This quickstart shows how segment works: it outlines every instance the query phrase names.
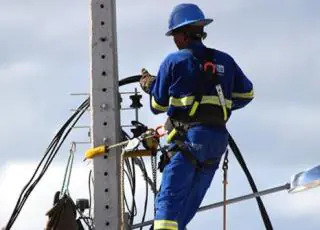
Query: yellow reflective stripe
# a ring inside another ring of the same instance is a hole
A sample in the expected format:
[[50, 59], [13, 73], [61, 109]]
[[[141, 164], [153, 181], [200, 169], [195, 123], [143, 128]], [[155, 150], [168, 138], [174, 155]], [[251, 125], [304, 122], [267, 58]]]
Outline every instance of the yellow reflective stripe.
[[177, 107], [180, 106], [187, 106], [192, 104], [194, 100], [195, 97], [193, 96], [185, 96], [187, 97], [180, 98], [170, 97], [169, 102], [170, 105], [177, 106]]
[[178, 223], [176, 221], [164, 220], [155, 220], [154, 223], [154, 230], [160, 230], [164, 229], [171, 230], [178, 230]]
[[252, 89], [250, 92], [244, 93], [232, 93], [232, 97], [235, 98], [239, 98], [250, 99], [254, 97], [254, 92]]
[[168, 134], [167, 139], [167, 143], [170, 143], [173, 138], [177, 133], [177, 130], [175, 128]]
[[[193, 102], [195, 97], [193, 96], [185, 96], [187, 97], [180, 98], [170, 97], [169, 102], [169, 104], [177, 107], [188, 106], [192, 105]], [[200, 104], [206, 104], [221, 105], [218, 96], [203, 96]], [[226, 107], [231, 110], [232, 102], [231, 100], [225, 100], [226, 102]]]
[[199, 105], [199, 102], [197, 101], [196, 100], [193, 104], [189, 114], [189, 116], [193, 116], [195, 113]]
[[224, 117], [224, 121], [228, 120], [227, 119], [227, 111], [226, 106], [222, 106]]
[[154, 98], [153, 96], [152, 99], [152, 103], [151, 104], [152, 108], [153, 108], [160, 111], [166, 112], [168, 110], [168, 106], [162, 106], [157, 103]]

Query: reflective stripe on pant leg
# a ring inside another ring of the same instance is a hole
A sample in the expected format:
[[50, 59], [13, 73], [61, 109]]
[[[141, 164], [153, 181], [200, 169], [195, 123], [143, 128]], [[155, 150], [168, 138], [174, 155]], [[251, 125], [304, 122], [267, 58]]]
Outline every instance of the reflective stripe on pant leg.
[[154, 230], [178, 230], [178, 223], [176, 221], [168, 220], [155, 220], [154, 223]]

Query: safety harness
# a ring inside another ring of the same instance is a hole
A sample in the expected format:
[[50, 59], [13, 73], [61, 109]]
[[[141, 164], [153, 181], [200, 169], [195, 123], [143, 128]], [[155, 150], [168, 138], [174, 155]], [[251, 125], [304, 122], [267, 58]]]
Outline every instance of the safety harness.
[[[224, 127], [229, 115], [226, 106], [226, 102], [216, 69], [216, 65], [213, 61], [215, 52], [214, 49], [206, 48], [203, 60], [196, 55], [191, 49], [190, 51], [194, 57], [200, 64], [200, 74], [196, 92], [195, 94], [193, 103], [188, 111], [179, 112], [175, 112], [169, 117], [165, 123], [165, 128], [168, 132], [167, 143], [174, 143], [173, 147], [168, 151], [167, 155], [162, 156], [159, 164], [159, 168], [162, 173], [164, 167], [169, 161], [169, 159], [175, 155], [178, 150], [195, 166], [197, 170], [210, 166], [219, 160], [218, 158], [209, 159], [201, 163], [188, 148], [188, 147], [184, 142], [187, 132], [190, 128], [200, 124], [219, 127]], [[209, 85], [214, 86], [218, 97], [220, 105], [219, 106], [202, 103], [205, 89]]]

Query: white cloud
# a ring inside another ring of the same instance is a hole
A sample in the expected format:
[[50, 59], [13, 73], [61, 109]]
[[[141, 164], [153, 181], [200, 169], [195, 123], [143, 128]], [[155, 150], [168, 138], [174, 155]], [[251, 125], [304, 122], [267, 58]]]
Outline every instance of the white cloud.
[[[20, 230], [42, 229], [45, 225], [47, 219], [45, 213], [52, 207], [53, 197], [55, 192], [60, 190], [64, 173], [64, 165], [60, 164], [51, 166], [26, 203], [22, 211], [15, 224], [13, 229]], [[4, 226], [9, 219], [9, 218], [22, 188], [30, 178], [36, 166], [36, 162], [22, 162], [20, 163], [17, 162], [13, 163], [9, 163], [1, 170], [0, 185], [2, 191], [0, 201], [2, 207], [0, 210], [0, 226]], [[70, 192], [74, 199], [83, 197], [87, 198], [88, 196], [87, 182], [88, 174], [88, 168], [83, 164], [74, 165], [74, 166], [70, 184]]]
[[[18, 230], [30, 230], [43, 228], [47, 220], [45, 213], [52, 207], [53, 197], [55, 192], [61, 189], [63, 177], [64, 175], [65, 165], [60, 162], [57, 164], [52, 164], [45, 175], [30, 196], [15, 223], [13, 229]], [[23, 187], [30, 178], [37, 165], [37, 162], [9, 162], [0, 169], [0, 186], [2, 189], [0, 200], [1, 207], [0, 212], [0, 227], [3, 227], [9, 219], [20, 192]], [[75, 163], [73, 167], [69, 190], [74, 201], [78, 198], [88, 198], [88, 174], [92, 164], [82, 163]], [[145, 182], [139, 169], [136, 166], [136, 201], [139, 212], [136, 218], [137, 223], [141, 219], [145, 196]], [[153, 197], [149, 189], [148, 211], [146, 216], [146, 220], [152, 218], [153, 203], [152, 202]], [[132, 200], [127, 181], [126, 183], [126, 192], [130, 206]], [[151, 177], [150, 162], [146, 161], [149, 176]], [[32, 219], [30, 215], [32, 212]]]
[[23, 61], [11, 63], [6, 63], [1, 66], [0, 67], [0, 74], [1, 84], [5, 83], [5, 81], [10, 82], [14, 82], [19, 81], [21, 84], [21, 82], [32, 81], [36, 81], [38, 77], [44, 74], [45, 72], [44, 66], [39, 63], [33, 62], [35, 61], [31, 61], [27, 60], [29, 61]]
[[[318, 159], [313, 146], [317, 145], [319, 111], [315, 107], [317, 100], [317, 88], [319, 81], [317, 70], [320, 54], [319, 43], [317, 1], [306, 5], [300, 1], [251, 1], [240, 2], [235, 0], [215, 2], [202, 0], [197, 2], [204, 10], [207, 16], [215, 19], [214, 23], [207, 27], [208, 37], [206, 44], [231, 53], [255, 83], [257, 97], [252, 105], [245, 110], [235, 114], [230, 127], [246, 157], [249, 164], [268, 164], [267, 167], [259, 167], [253, 170], [262, 185], [269, 185], [272, 180], [263, 174], [276, 176], [275, 168], [285, 165], [302, 166], [313, 162]], [[17, 156], [30, 157], [43, 150], [54, 129], [66, 119], [70, 113], [68, 109], [79, 104], [80, 99], [70, 102], [67, 94], [71, 91], [88, 91], [88, 66], [89, 2], [72, 0], [67, 2], [59, 0], [53, 2], [34, 0], [28, 1], [19, 0], [15, 1], [0, 1], [0, 28], [3, 33], [0, 39], [0, 82], [1, 102], [3, 110], [0, 121], [0, 144], [1, 158], [7, 161]], [[176, 49], [171, 38], [165, 37], [168, 18], [173, 6], [181, 1], [165, 1], [155, 4], [147, 4], [145, 0], [132, 3], [123, 0], [117, 2], [119, 46], [119, 69], [121, 78], [138, 73], [142, 67], [148, 68], [152, 73], [156, 73], [160, 63], [166, 54]], [[22, 213], [36, 212], [34, 220], [39, 227], [44, 221], [44, 213], [51, 205], [53, 192], [60, 188], [63, 166], [53, 166], [51, 172], [40, 186], [37, 194], [27, 204], [28, 208], [22, 212], [21, 220], [29, 220]], [[25, 173], [33, 171], [34, 163], [18, 164], [6, 166], [6, 176], [2, 173], [0, 185], [9, 196], [7, 201], [0, 197], [9, 211], [21, 187], [28, 178]], [[140, 113], [143, 122], [151, 126], [164, 122], [165, 116], [151, 116], [148, 107], [148, 98], [144, 95], [144, 108]], [[300, 203], [294, 204], [293, 209], [302, 215], [308, 207], [314, 208], [307, 197], [302, 208], [299, 212]], [[211, 223], [211, 213], [205, 213], [191, 225], [191, 229], [198, 223]], [[236, 183], [230, 194], [236, 195], [247, 190], [241, 183]], [[240, 213], [251, 213], [251, 206], [240, 206], [231, 210]], [[86, 133], [79, 129], [77, 140], [86, 139]], [[230, 219], [237, 230], [242, 220]], [[284, 180], [290, 170], [286, 166], [281, 176]], [[131, 118], [130, 113], [125, 112], [124, 119], [125, 124]], [[82, 166], [75, 169], [75, 174], [83, 175]], [[86, 185], [71, 185], [76, 187], [76, 191], [82, 191]], [[216, 187], [221, 185], [219, 178], [211, 193], [216, 193]], [[251, 225], [261, 227], [258, 220]], [[278, 221], [286, 221], [291, 218], [284, 217]], [[0, 214], [0, 224], [3, 217], [1, 207]], [[44, 207], [36, 207], [40, 202]], [[213, 213], [218, 215], [219, 211]]]
[[269, 199], [269, 207], [275, 211], [280, 213], [285, 218], [299, 218], [299, 216], [317, 216], [319, 208], [320, 198], [320, 189], [318, 188], [312, 190], [301, 193], [293, 194], [287, 194], [283, 193], [278, 195], [274, 198], [282, 202], [271, 202], [271, 199]]

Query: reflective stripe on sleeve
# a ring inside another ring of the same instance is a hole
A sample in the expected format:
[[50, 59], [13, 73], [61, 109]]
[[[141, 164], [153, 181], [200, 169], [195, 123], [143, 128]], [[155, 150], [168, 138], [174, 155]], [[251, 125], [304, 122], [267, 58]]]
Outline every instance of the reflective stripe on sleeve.
[[158, 104], [155, 99], [156, 98], [152, 97], [152, 101], [151, 104], [152, 108], [157, 110], [159, 111], [166, 112], [168, 110], [168, 106], [163, 106]]
[[250, 99], [254, 97], [254, 92], [252, 89], [250, 92], [242, 93], [235, 93], [237, 92], [232, 93], [232, 97], [235, 98], [239, 98]]

